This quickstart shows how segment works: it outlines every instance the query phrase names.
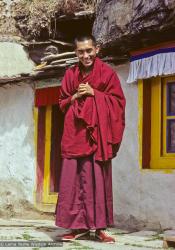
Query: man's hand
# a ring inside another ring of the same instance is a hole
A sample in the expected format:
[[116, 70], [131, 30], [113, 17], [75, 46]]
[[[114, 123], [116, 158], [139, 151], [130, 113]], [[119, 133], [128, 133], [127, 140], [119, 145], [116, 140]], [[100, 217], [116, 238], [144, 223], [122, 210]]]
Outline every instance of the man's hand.
[[80, 84], [78, 90], [78, 94], [81, 96], [86, 95], [90, 96], [94, 96], [94, 91], [92, 87], [88, 84], [88, 81], [86, 84], [82, 83]]
[[82, 83], [83, 84], [80, 84], [77, 92], [72, 96], [71, 103], [73, 103], [75, 99], [82, 97], [83, 95], [94, 96], [94, 91], [92, 87], [87, 83], [86, 84]]
[[72, 104], [75, 100], [76, 99], [82, 97], [83, 95], [77, 91], [72, 97], [71, 102]]

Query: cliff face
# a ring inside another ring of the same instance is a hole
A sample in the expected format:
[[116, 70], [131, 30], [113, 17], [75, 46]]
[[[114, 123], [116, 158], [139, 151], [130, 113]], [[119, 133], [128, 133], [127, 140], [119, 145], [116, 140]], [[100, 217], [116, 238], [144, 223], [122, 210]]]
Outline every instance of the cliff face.
[[174, 16], [175, 12], [175, 0], [102, 0], [98, 6], [97, 13], [93, 28], [93, 33], [97, 40], [103, 44], [104, 52], [107, 47], [109, 52], [114, 52], [122, 55], [126, 53], [131, 50], [140, 48], [157, 43], [161, 42], [175, 39], [175, 20]]

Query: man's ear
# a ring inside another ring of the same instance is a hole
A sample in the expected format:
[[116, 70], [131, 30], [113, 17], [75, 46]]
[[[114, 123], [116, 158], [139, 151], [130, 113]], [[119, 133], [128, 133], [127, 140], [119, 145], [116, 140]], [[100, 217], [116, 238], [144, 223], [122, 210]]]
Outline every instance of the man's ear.
[[74, 51], [77, 57], [78, 57], [77, 49], [74, 50]]
[[100, 50], [100, 45], [97, 44], [96, 47], [96, 54], [98, 54]]

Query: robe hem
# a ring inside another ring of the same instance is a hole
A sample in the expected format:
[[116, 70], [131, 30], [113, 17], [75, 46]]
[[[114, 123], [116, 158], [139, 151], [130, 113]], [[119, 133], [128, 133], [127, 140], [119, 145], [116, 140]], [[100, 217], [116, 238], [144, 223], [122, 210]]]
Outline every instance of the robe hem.
[[85, 226], [81, 226], [83, 227], [79, 226], [72, 226], [74, 227], [70, 226], [66, 226], [60, 223], [57, 223], [56, 221], [55, 225], [62, 228], [69, 229], [87, 229], [92, 230], [105, 228], [110, 227], [114, 227], [114, 223], [106, 224], [105, 225], [103, 224], [104, 225], [94, 226], [89, 227]]

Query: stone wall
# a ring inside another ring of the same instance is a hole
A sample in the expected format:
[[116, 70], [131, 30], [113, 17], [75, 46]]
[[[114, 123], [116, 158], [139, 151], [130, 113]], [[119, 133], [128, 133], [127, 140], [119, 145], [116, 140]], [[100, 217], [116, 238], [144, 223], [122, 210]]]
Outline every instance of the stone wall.
[[169, 173], [165, 171], [148, 169], [143, 170], [139, 164], [138, 126], [138, 89], [137, 84], [127, 84], [126, 82], [129, 68], [129, 64], [128, 64], [118, 66], [113, 68], [118, 72], [126, 98], [127, 105], [126, 106], [126, 127], [122, 144], [117, 157], [113, 161], [113, 179], [114, 201], [114, 205], [115, 223], [121, 227], [144, 228], [154, 229], [169, 228], [174, 227], [175, 215], [174, 206], [175, 208], [175, 197], [174, 193], [175, 187], [175, 172], [174, 170]]
[[[34, 202], [34, 192], [36, 180], [36, 159], [34, 149], [34, 119], [33, 115], [34, 99], [34, 91], [32, 82], [21, 83], [17, 84], [8, 84], [0, 86], [0, 174], [0, 216], [27, 216], [27, 214], [30, 210], [30, 216], [34, 215], [35, 210], [33, 206]], [[23, 46], [14, 42], [0, 42], [0, 79], [6, 79], [31, 72], [35, 64], [29, 59], [27, 54], [23, 48]]]
[[25, 209], [28, 203], [34, 204], [34, 195], [35, 179], [36, 179], [34, 143], [34, 123], [33, 114], [34, 92], [30, 84], [22, 83], [18, 85], [5, 85], [4, 87], [0, 87], [0, 174], [0, 214], [2, 215], [6, 214], [12, 216], [22, 211], [19, 211]]
[[14, 42], [0, 42], [0, 77], [5, 77], [18, 76], [16, 75], [31, 73], [35, 65], [31, 59], [30, 60], [22, 45]]

